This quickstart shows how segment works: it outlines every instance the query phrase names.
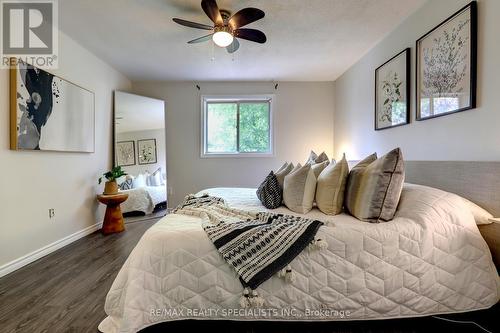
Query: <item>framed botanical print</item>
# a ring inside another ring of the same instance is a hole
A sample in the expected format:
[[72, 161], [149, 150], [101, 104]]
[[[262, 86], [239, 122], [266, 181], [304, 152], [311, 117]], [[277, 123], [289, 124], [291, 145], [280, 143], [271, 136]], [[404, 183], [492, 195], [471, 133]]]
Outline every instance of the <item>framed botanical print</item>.
[[156, 139], [148, 139], [144, 140], [139, 140], [137, 141], [138, 145], [138, 158], [139, 164], [153, 164], [157, 163], [157, 162]]
[[122, 141], [116, 143], [116, 160], [117, 166], [129, 166], [134, 165], [136, 164], [135, 155], [135, 146], [134, 141]]
[[379, 130], [386, 129], [408, 124], [410, 120], [410, 48], [407, 48], [386, 62], [375, 70], [375, 130]]
[[416, 95], [417, 99], [416, 103], [417, 109], [416, 116], [417, 120], [424, 120], [476, 108], [477, 62], [477, 2], [471, 2], [421, 38], [416, 43]]

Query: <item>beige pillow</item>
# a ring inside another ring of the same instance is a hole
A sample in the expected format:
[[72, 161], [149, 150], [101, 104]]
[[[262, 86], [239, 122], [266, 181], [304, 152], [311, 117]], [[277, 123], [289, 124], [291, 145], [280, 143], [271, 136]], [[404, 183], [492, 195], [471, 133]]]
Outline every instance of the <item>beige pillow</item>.
[[313, 205], [316, 187], [316, 178], [310, 165], [308, 164], [304, 166], [297, 168], [285, 177], [283, 195], [285, 205], [291, 210], [298, 213], [304, 214], [310, 211]]
[[278, 170], [273, 173], [275, 174], [281, 171], [287, 167], [289, 163], [287, 162], [285, 162]]
[[324, 152], [322, 152], [315, 160], [316, 163], [321, 163], [327, 161], [329, 161], [329, 159], [326, 153]]
[[311, 150], [311, 151], [307, 160], [305, 164], [313, 164], [317, 163], [315, 161], [318, 156], [317, 155], [314, 151]]
[[291, 163], [285, 163], [282, 167], [275, 172], [275, 175], [281, 188], [283, 188], [284, 179], [286, 175], [287, 175], [294, 169], [294, 165]]
[[325, 152], [323, 152], [318, 156], [315, 152], [311, 150], [310, 154], [306, 162], [306, 164], [310, 164], [312, 165], [326, 161], [330, 160], [329, 159]]
[[329, 161], [328, 160], [323, 162], [311, 165], [311, 169], [312, 168], [316, 178], [317, 178], [324, 169], [329, 165]]
[[403, 186], [405, 174], [403, 158], [401, 149], [397, 148], [377, 160], [375, 154], [368, 157], [353, 168], [349, 175], [346, 190], [345, 205], [350, 214], [363, 221], [374, 222], [388, 221], [393, 218], [397, 208]]
[[301, 168], [302, 166], [299, 162], [292, 170], [290, 173], [294, 172]]
[[318, 207], [322, 212], [328, 215], [336, 215], [342, 212], [346, 184], [349, 173], [349, 169], [347, 161], [344, 154], [342, 160], [335, 164], [333, 163], [328, 166], [322, 171], [317, 180], [317, 184], [315, 200]]

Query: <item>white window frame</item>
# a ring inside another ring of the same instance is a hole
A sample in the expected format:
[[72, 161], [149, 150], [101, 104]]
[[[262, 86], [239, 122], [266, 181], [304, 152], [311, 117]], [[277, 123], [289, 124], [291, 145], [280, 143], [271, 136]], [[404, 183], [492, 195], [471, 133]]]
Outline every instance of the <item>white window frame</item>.
[[[271, 94], [264, 94], [260, 95], [201, 95], [201, 135], [200, 158], [209, 158], [246, 157], [274, 157], [274, 109], [273, 105], [275, 96]], [[216, 102], [240, 102], [269, 102], [269, 152], [246, 152], [210, 153], [207, 150], [207, 138], [208, 134], [207, 127], [207, 104]]]

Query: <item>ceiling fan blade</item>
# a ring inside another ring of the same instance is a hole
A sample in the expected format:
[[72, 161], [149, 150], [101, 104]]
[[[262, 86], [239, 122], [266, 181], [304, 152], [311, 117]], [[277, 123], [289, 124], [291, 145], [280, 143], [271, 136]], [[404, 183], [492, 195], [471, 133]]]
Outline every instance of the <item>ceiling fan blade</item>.
[[266, 35], [261, 31], [254, 29], [248, 29], [242, 28], [244, 29], [238, 29], [234, 30], [234, 36], [240, 38], [248, 40], [259, 43], [265, 43], [267, 40]]
[[235, 52], [239, 49], [240, 45], [239, 41], [235, 38], [234, 38], [233, 42], [228, 46], [226, 48], [227, 52], [231, 54]]
[[191, 40], [186, 43], [191, 44], [199, 43], [204, 42], [205, 42], [211, 39], [213, 35], [214, 34], [210, 34], [208, 35], [207, 35]]
[[202, 0], [201, 4], [202, 8], [206, 14], [212, 21], [213, 22], [218, 25], [222, 25], [223, 24], [223, 20], [216, 2], [215, 0]]
[[229, 19], [229, 23], [233, 30], [239, 28], [263, 18], [265, 14], [262, 10], [255, 8], [246, 8], [239, 11], [235, 14]]
[[213, 27], [207, 25], [189, 21], [177, 18], [173, 18], [173, 21], [177, 23], [178, 24], [189, 27], [194, 28], [206, 30], [213, 30]]

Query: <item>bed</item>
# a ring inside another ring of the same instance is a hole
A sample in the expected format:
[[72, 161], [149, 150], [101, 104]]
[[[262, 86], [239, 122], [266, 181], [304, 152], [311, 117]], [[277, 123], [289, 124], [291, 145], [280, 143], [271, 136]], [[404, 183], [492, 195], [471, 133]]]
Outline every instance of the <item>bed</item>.
[[[274, 276], [257, 289], [266, 302], [262, 308], [242, 309], [238, 304], [243, 288], [234, 272], [222, 258], [201, 227], [201, 218], [175, 214], [167, 215], [147, 231], [137, 245], [118, 274], [106, 298], [105, 310], [108, 316], [99, 326], [101, 333], [134, 332], [157, 323], [185, 319], [266, 320], [309, 321], [362, 320], [414, 317], [486, 309], [497, 303], [500, 293], [500, 281], [488, 247], [478, 230], [472, 214], [463, 199], [453, 194], [425, 186], [405, 184], [396, 216], [392, 222], [376, 224], [361, 222], [348, 215], [327, 216], [315, 209], [305, 216], [323, 221], [325, 225], [319, 229], [317, 236], [327, 241], [328, 249], [324, 251], [304, 251], [290, 263], [297, 277], [292, 283]], [[216, 188], [204, 191], [211, 195], [223, 197], [231, 207], [257, 212], [266, 210], [256, 198], [255, 189], [231, 188]], [[285, 208], [278, 208], [276, 212], [297, 215]]]
[[130, 213], [134, 213], [139, 212], [148, 215], [152, 213], [155, 209], [157, 207], [166, 203], [167, 199], [166, 194], [166, 190], [165, 186], [146, 186], [127, 190], [121, 190], [120, 192], [129, 194], [128, 198], [125, 202], [121, 204], [121, 209], [125, 216]]

